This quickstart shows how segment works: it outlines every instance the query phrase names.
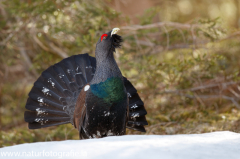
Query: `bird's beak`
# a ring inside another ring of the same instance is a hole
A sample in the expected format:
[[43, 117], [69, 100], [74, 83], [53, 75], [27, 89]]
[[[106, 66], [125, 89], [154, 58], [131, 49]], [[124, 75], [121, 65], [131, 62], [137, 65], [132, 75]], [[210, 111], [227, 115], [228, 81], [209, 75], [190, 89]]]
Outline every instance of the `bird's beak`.
[[111, 38], [112, 36], [112, 35], [117, 33], [120, 29], [118, 28], [113, 28], [111, 34]]

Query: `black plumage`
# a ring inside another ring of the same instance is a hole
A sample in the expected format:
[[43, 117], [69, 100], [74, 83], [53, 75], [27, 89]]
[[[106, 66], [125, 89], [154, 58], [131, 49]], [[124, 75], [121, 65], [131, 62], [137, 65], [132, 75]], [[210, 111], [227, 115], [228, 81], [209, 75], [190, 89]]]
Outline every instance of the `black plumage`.
[[122, 41], [121, 37], [114, 33], [117, 31], [114, 30], [102, 35], [99, 39], [96, 46], [95, 57], [97, 58], [92, 57], [87, 54], [75, 55], [65, 59], [58, 63], [50, 67], [42, 73], [35, 83], [29, 94], [29, 97], [26, 104], [26, 109], [31, 111], [26, 111], [24, 115], [25, 121], [29, 123], [29, 129], [37, 129], [61, 124], [72, 123], [79, 131], [80, 139], [93, 138], [97, 138], [115, 135], [124, 135], [126, 132], [126, 127], [132, 129], [145, 132], [144, 125], [148, 124], [145, 117], [147, 113], [144, 107], [144, 104], [138, 95], [137, 91], [127, 78], [123, 77], [114, 58], [113, 53], [120, 45]]

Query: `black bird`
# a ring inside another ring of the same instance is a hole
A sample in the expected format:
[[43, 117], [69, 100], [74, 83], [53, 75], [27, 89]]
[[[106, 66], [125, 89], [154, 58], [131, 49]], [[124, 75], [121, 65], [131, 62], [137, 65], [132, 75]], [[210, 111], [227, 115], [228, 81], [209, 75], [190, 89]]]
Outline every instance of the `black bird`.
[[144, 104], [140, 98], [136, 90], [127, 78], [123, 77], [114, 57], [115, 48], [120, 48], [122, 40], [121, 36], [117, 35], [118, 28], [114, 28], [113, 30], [101, 36], [96, 45], [95, 58], [85, 54], [75, 55], [65, 59], [45, 70], [37, 80], [31, 90], [25, 108], [31, 111], [25, 111], [24, 117], [25, 121], [29, 123], [29, 129], [37, 129], [57, 125], [70, 123], [79, 130], [79, 135], [80, 139], [97, 138], [108, 136], [115, 136], [124, 135], [127, 128], [145, 132], [144, 125], [148, 125], [145, 116], [147, 113], [144, 107]]

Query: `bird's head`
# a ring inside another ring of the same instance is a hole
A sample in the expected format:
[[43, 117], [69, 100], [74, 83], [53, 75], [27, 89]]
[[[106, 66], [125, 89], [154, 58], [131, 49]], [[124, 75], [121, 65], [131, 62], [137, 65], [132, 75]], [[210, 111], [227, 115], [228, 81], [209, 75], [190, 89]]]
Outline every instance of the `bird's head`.
[[113, 29], [107, 33], [101, 35], [96, 45], [96, 49], [95, 54], [96, 52], [96, 58], [105, 58], [112, 54], [114, 51], [115, 53], [115, 49], [120, 47], [121, 45], [122, 40], [121, 36], [120, 36], [116, 34], [120, 29], [119, 28], [115, 28]]

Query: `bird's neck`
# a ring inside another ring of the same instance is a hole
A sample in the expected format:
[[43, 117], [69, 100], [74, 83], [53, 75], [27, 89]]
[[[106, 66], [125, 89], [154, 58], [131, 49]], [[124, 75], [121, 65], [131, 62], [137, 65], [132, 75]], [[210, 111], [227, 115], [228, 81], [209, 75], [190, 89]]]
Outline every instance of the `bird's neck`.
[[91, 92], [96, 96], [99, 98], [103, 99], [106, 103], [112, 103], [112, 102], [116, 103], [125, 99], [126, 97], [126, 93], [121, 72], [115, 60], [112, 55], [104, 59], [98, 59], [96, 56], [97, 64], [96, 70], [92, 80], [90, 83]]
[[105, 57], [97, 57], [96, 55], [96, 63], [97, 61], [96, 70], [94, 76], [90, 84], [94, 84], [106, 81], [108, 79], [113, 77], [117, 77], [122, 78], [122, 75], [120, 70], [114, 58], [112, 53]]

